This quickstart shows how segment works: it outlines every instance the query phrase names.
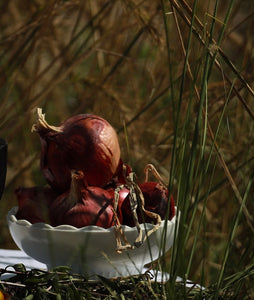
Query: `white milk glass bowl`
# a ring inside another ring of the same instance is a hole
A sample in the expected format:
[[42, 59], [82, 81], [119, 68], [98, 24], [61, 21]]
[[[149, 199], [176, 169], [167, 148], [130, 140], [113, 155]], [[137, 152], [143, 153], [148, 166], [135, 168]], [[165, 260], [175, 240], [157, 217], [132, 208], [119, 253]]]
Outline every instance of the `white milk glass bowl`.
[[[7, 216], [8, 225], [11, 235], [17, 246], [32, 258], [47, 265], [49, 269], [58, 266], [69, 266], [73, 272], [81, 273], [92, 279], [99, 275], [109, 278], [126, 276], [140, 274], [145, 264], [149, 263], [159, 258], [162, 253], [161, 247], [161, 242], [164, 237], [165, 244], [165, 251], [169, 250], [173, 243], [176, 223], [176, 217], [169, 221], [162, 221], [159, 229], [151, 234], [140, 247], [124, 251], [119, 254], [116, 251], [116, 237], [114, 227], [106, 229], [96, 226], [87, 226], [82, 228], [78, 228], [67, 225], [61, 225], [56, 227], [43, 223], [38, 223], [32, 224], [25, 220], [18, 220], [15, 216], [18, 208], [14, 207], [9, 212]], [[123, 225], [122, 227], [127, 238], [130, 243], [134, 242], [137, 236], [137, 229]], [[143, 236], [155, 226], [149, 223], [141, 224]]]

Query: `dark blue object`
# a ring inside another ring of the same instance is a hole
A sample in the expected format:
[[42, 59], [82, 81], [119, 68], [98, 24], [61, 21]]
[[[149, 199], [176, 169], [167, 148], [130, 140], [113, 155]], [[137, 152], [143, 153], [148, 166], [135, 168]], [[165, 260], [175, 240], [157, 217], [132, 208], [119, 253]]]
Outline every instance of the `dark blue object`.
[[1, 199], [4, 189], [6, 177], [7, 165], [7, 149], [8, 147], [6, 142], [4, 139], [0, 138], [0, 199]]

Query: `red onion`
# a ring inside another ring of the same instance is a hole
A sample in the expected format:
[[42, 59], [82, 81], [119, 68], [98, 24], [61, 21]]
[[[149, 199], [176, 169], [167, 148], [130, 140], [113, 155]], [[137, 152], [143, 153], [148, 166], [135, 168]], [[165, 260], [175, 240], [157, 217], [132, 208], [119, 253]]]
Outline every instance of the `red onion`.
[[110, 124], [103, 118], [89, 114], [83, 114], [72, 117], [63, 122], [60, 127], [50, 126], [46, 121], [41, 109], [38, 109], [38, 119], [37, 124], [33, 125], [32, 130], [38, 132], [40, 136], [42, 145], [41, 160], [41, 170], [50, 186], [60, 192], [69, 191], [71, 179], [71, 170], [82, 170], [85, 177], [86, 184], [90, 186], [97, 186], [102, 187], [109, 183], [116, 172], [120, 161], [120, 149], [116, 132]]
[[[145, 182], [138, 185], [143, 195], [145, 203], [144, 208], [148, 211], [158, 214], [162, 220], [166, 218], [167, 211], [169, 208], [169, 215], [167, 219], [171, 220], [175, 214], [174, 198], [171, 195], [170, 199], [170, 204], [168, 199], [169, 195], [168, 189], [161, 184], [156, 182]], [[123, 224], [133, 227], [134, 223], [133, 216], [131, 212], [130, 206], [129, 195], [124, 201], [121, 207], [123, 219]], [[137, 210], [138, 219], [139, 223], [145, 223], [143, 222], [151, 223], [155, 221], [143, 212], [139, 204]], [[169, 207], [168, 209], [168, 205], [169, 203]]]
[[[160, 183], [152, 182], [146, 182], [139, 185], [139, 186], [143, 194], [145, 201], [145, 208], [149, 211], [155, 212], [156, 213], [160, 215], [162, 219], [166, 219], [165, 218], [167, 214], [167, 210], [169, 209], [169, 212], [168, 219], [171, 220], [174, 216], [175, 215], [175, 211], [174, 200], [172, 196], [170, 196], [170, 204], [169, 201], [169, 193], [168, 189], [161, 184]], [[150, 222], [148, 218], [145, 215], [145, 218], [146, 222]]]
[[80, 228], [85, 226], [94, 225], [106, 228], [113, 226], [114, 220], [114, 216], [112, 204], [113, 202], [112, 193], [99, 187], [91, 186], [84, 186], [84, 175], [82, 171], [73, 171], [70, 191], [62, 194], [53, 201], [50, 207], [50, 217], [52, 225], [55, 226], [66, 224]]
[[17, 188], [15, 191], [18, 203], [18, 210], [16, 214], [16, 219], [23, 219], [27, 220], [33, 224], [34, 223], [43, 222], [47, 222], [49, 218], [48, 213], [48, 209], [49, 203], [53, 201], [56, 197], [56, 193], [50, 188], [46, 187], [33, 187], [29, 188]]

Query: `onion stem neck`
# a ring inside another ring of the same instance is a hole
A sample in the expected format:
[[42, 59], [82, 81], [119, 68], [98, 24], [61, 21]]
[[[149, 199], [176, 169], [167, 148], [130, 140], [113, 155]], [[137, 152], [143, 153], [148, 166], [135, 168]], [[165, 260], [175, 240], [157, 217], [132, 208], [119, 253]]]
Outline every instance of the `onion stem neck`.
[[71, 177], [71, 183], [69, 195], [67, 200], [69, 208], [70, 207], [74, 207], [77, 203], [82, 201], [81, 183], [83, 176], [82, 176], [78, 173], [76, 171], [72, 171]]
[[58, 127], [49, 125], [45, 119], [45, 114], [42, 113], [42, 108], [37, 108], [37, 111], [38, 119], [36, 124], [33, 124], [31, 131], [34, 132], [52, 131], [57, 132], [62, 132], [62, 131], [61, 127]]

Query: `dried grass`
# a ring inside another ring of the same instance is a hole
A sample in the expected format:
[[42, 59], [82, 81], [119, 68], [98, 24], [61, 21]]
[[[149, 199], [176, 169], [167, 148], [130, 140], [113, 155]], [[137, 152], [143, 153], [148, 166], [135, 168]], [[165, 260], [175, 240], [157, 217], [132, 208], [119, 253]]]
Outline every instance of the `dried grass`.
[[[92, 112], [106, 118], [118, 131], [123, 160], [131, 164], [139, 177], [144, 179], [143, 168], [148, 163], [153, 163], [160, 172], [164, 180], [169, 182], [176, 201], [188, 202], [183, 225], [191, 225], [188, 238], [184, 243], [183, 256], [192, 258], [188, 270], [190, 278], [207, 286], [217, 282], [231, 230], [248, 186], [254, 165], [253, 158], [253, 95], [253, 16], [254, 6], [252, 1], [189, 1], [185, 0], [157, 1], [54, 1], [6, 1], [0, 5], [0, 52], [1, 58], [0, 87], [0, 136], [6, 139], [9, 145], [8, 174], [4, 196], [0, 203], [1, 218], [0, 223], [0, 244], [2, 248], [15, 247], [8, 232], [5, 219], [6, 212], [16, 204], [13, 191], [16, 186], [41, 185], [45, 183], [39, 171], [39, 158], [40, 144], [37, 136], [30, 132], [35, 116], [35, 107], [42, 107], [47, 114], [49, 122], [56, 125], [73, 114]], [[245, 205], [232, 241], [223, 276], [235, 274], [253, 264], [253, 189], [250, 185]], [[250, 285], [250, 279], [245, 279], [243, 285], [253, 297], [253, 289]], [[192, 163], [191, 180], [184, 173]], [[195, 127], [197, 131], [197, 144], [194, 144]], [[126, 132], [128, 136], [129, 149], [127, 149]], [[191, 14], [196, 4], [195, 16]], [[167, 260], [172, 261], [170, 252]], [[186, 179], [190, 185], [185, 187]]]

